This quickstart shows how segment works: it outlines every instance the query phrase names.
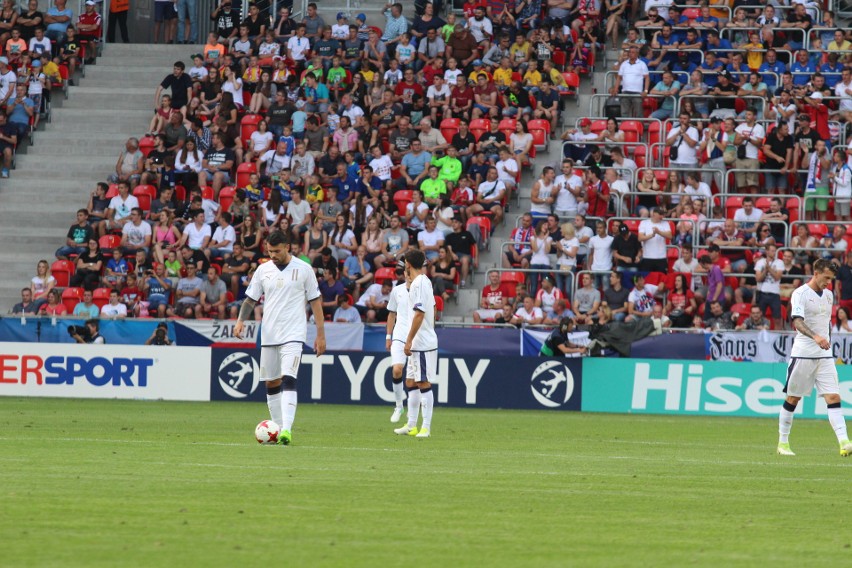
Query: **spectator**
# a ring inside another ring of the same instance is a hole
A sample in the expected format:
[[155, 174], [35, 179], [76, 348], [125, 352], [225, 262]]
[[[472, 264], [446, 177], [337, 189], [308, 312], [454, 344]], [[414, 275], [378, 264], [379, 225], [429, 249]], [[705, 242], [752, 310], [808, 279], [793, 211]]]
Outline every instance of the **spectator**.
[[735, 128], [737, 134], [734, 144], [739, 147], [744, 146], [745, 150], [739, 150], [735, 166], [738, 170], [753, 170], [753, 172], [748, 171], [736, 172], [737, 190], [744, 193], [757, 193], [759, 182], [757, 171], [759, 167], [758, 150], [763, 145], [765, 134], [764, 127], [757, 122], [757, 112], [753, 107], [749, 107], [745, 112], [746, 121]]
[[535, 297], [538, 287], [538, 281], [542, 276], [546, 276], [551, 271], [550, 254], [553, 243], [552, 239], [549, 235], [549, 229], [546, 221], [539, 221], [534, 232], [529, 239], [531, 254], [529, 257], [529, 267], [534, 270], [547, 271], [543, 274], [538, 272], [531, 274], [531, 279], [530, 294]]
[[765, 248], [765, 257], [758, 260], [754, 267], [757, 284], [758, 294], [757, 305], [761, 314], [770, 309], [774, 320], [774, 329], [782, 330], [780, 283], [784, 268], [784, 262], [776, 256], [777, 249], [776, 245], [770, 245]]
[[361, 323], [361, 317], [359, 311], [351, 305], [351, 297], [347, 294], [342, 294], [337, 301], [338, 305], [331, 320], [338, 323]]
[[426, 256], [427, 262], [433, 262], [438, 258], [439, 249], [444, 246], [444, 234], [436, 228], [437, 223], [433, 215], [427, 215], [424, 230], [419, 231], [417, 235], [418, 248], [423, 251]]
[[177, 245], [177, 249], [186, 246], [194, 251], [202, 251], [206, 249], [211, 239], [211, 226], [205, 223], [205, 215], [202, 210], [198, 210], [193, 217], [193, 222], [186, 225], [183, 230], [183, 234]]
[[823, 221], [827, 220], [828, 199], [814, 199], [814, 196], [827, 196], [829, 192], [829, 172], [831, 165], [831, 155], [827, 149], [825, 140], [819, 139], [814, 146], [809, 158], [804, 190], [805, 194], [805, 210], [808, 218]]
[[[54, 44], [62, 44], [66, 39], [67, 31], [72, 22], [73, 16], [73, 11], [66, 8], [66, 0], [54, 0], [54, 5], [47, 10], [43, 22], [47, 25], [45, 34]], [[5, 43], [6, 38], [0, 38]], [[12, 24], [15, 23], [13, 18]], [[17, 11], [15, 15], [17, 18]]]
[[509, 299], [501, 282], [500, 272], [493, 270], [488, 272], [488, 284], [482, 289], [480, 304], [480, 308], [473, 313], [473, 318], [475, 322], [480, 323], [484, 321], [491, 321], [500, 314], [505, 306], [509, 306]]
[[[156, 90], [155, 97], [155, 108], [159, 103], [161, 94], [163, 89], [171, 89], [171, 105], [172, 109], [179, 110], [188, 104], [192, 97], [192, 79], [185, 72], [185, 64], [181, 61], [176, 61], [173, 67], [173, 73], [165, 77]], [[62, 1], [64, 4], [64, 0], [55, 0], [58, 2]]]
[[225, 282], [220, 279], [217, 270], [214, 266], [210, 266], [207, 270], [207, 279], [200, 284], [200, 293], [198, 297], [199, 301], [195, 306], [195, 314], [196, 318], [200, 318], [206, 315], [214, 315], [220, 319], [225, 319], [225, 309], [227, 302], [227, 290]]
[[579, 123], [579, 130], [575, 128], [566, 130], [561, 136], [562, 140], [567, 141], [572, 143], [563, 145], [563, 157], [570, 158], [575, 162], [583, 162], [589, 154], [589, 148], [583, 142], [594, 141], [599, 136], [591, 131], [592, 121], [587, 118], [582, 118]]
[[520, 220], [520, 226], [512, 230], [510, 237], [513, 246], [507, 248], [504, 254], [503, 263], [503, 268], [511, 268], [515, 265], [520, 265], [521, 269], [529, 266], [529, 260], [532, 255], [532, 250], [529, 245], [529, 243], [534, 233], [532, 226], [533, 218], [531, 214], [525, 213]]
[[554, 179], [555, 188], [554, 191], [555, 201], [553, 206], [554, 212], [561, 218], [565, 217], [572, 218], [576, 216], [578, 209], [578, 199], [582, 198], [583, 186], [583, 179], [574, 170], [574, 161], [570, 159], [562, 159], [561, 174]]
[[100, 223], [98, 227], [98, 234], [102, 236], [114, 230], [123, 230], [124, 225], [131, 221], [131, 213], [134, 208], [139, 208], [139, 203], [137, 198], [130, 194], [130, 186], [128, 181], [118, 181], [118, 195], [114, 196], [109, 203], [106, 213], [105, 220]]
[[613, 255], [616, 262], [617, 271], [634, 270], [638, 268], [641, 257], [642, 246], [636, 234], [632, 233], [626, 225], [621, 224], [618, 229], [618, 234], [614, 237], [612, 245]]
[[169, 307], [167, 313], [169, 317], [175, 316], [180, 317], [190, 318], [194, 317], [197, 311], [197, 307], [200, 302], [201, 289], [203, 283], [202, 279], [198, 277], [196, 264], [191, 263], [187, 263], [185, 267], [186, 272], [186, 276], [181, 278], [177, 283], [175, 295], [176, 301], [174, 307]]
[[108, 303], [104, 304], [100, 310], [100, 314], [102, 318], [121, 319], [126, 318], [128, 314], [127, 306], [119, 301], [120, 295], [118, 290], [114, 289], [110, 293]]
[[628, 299], [628, 315], [624, 321], [634, 321], [638, 318], [643, 317], [651, 317], [653, 314], [653, 308], [656, 303], [654, 296], [657, 291], [657, 286], [646, 284], [644, 275], [638, 274], [633, 277], [634, 287], [629, 294]]
[[[0, 151], [3, 155], [3, 160], [2, 169], [0, 169], [0, 178], [9, 178], [9, 171], [12, 166], [13, 151], [18, 143], [17, 129], [14, 125], [8, 124], [5, 113], [0, 113]], [[6, 58], [0, 58], [1, 60]]]
[[37, 314], [40, 306], [33, 302], [33, 296], [31, 288], [21, 288], [21, 301], [12, 307], [9, 313], [14, 315]]
[[736, 328], [735, 316], [729, 311], [725, 311], [720, 301], [712, 301], [710, 304], [710, 310], [705, 316], [705, 327], [710, 330], [716, 331], [725, 330], [732, 330]]
[[67, 309], [62, 301], [61, 294], [58, 289], [52, 289], [47, 296], [47, 302], [41, 305], [39, 312], [41, 314], [54, 317], [67, 315]]
[[87, 209], [79, 209], [77, 212], [77, 223], [71, 226], [66, 236], [66, 241], [65, 246], [59, 248], [55, 254], [56, 258], [62, 260], [68, 260], [71, 255], [79, 256], [84, 253], [88, 247], [87, 243], [94, 235], [88, 220], [89, 216]]
[[745, 239], [748, 240], [754, 236], [754, 229], [761, 220], [763, 216], [762, 210], [754, 208], [754, 199], [747, 195], [742, 202], [742, 206], [735, 211], [733, 219], [737, 224], [738, 228], [744, 232]]
[[73, 311], [73, 316], [83, 316], [91, 318], [97, 318], [100, 314], [100, 309], [93, 302], [93, 291], [88, 289], [83, 292], [83, 300], [77, 303]]
[[693, 169], [697, 167], [697, 146], [700, 138], [698, 130], [691, 124], [691, 118], [689, 114], [685, 112], [681, 112], [679, 116], [679, 122], [668, 134], [665, 141], [666, 145], [670, 147], [670, 162], [673, 168], [689, 168]]
[[438, 255], [431, 267], [431, 277], [434, 288], [434, 293], [441, 296], [445, 301], [449, 299], [451, 293], [455, 292], [455, 282], [457, 275], [457, 271], [451, 255], [446, 246], [441, 245], [438, 250]]
[[611, 96], [617, 96], [621, 88], [620, 102], [621, 106], [621, 116], [627, 118], [637, 118], [642, 116], [642, 95], [648, 95], [650, 88], [649, 83], [650, 79], [649, 70], [645, 62], [639, 59], [639, 48], [634, 46], [628, 49], [628, 58], [620, 64], [615, 84], [610, 91]]
[[151, 225], [147, 223], [143, 220], [143, 210], [138, 207], [134, 207], [131, 211], [130, 218], [130, 222], [123, 225], [121, 245], [123, 254], [128, 255], [135, 254], [137, 250], [143, 250], [147, 253], [151, 246], [152, 236], [152, 232]]
[[666, 120], [672, 116], [682, 87], [681, 83], [675, 79], [674, 75], [670, 70], [665, 70], [662, 76], [662, 80], [656, 84], [650, 92], [650, 96], [662, 97], [662, 101], [656, 110], [651, 114], [651, 118]]
[[377, 283], [371, 284], [356, 302], [355, 307], [361, 315], [365, 317], [367, 323], [375, 323], [387, 320], [388, 315], [387, 306], [390, 293], [394, 284], [392, 280], [388, 279], [383, 281], [381, 284]]
[[153, 269], [147, 273], [147, 277], [142, 284], [142, 288], [145, 293], [148, 304], [147, 309], [151, 312], [156, 313], [156, 317], [165, 318], [169, 307], [169, 299], [172, 289], [172, 282], [166, 275], [165, 264], [159, 263]]
[[726, 219], [722, 228], [716, 231], [707, 242], [723, 249], [730, 246], [735, 248], [725, 250], [724, 256], [730, 261], [732, 270], [736, 273], [741, 273], [747, 268], [747, 262], [742, 248], [746, 240], [745, 234], [737, 226], [736, 222], [732, 219]]
[[74, 287], [83, 287], [87, 290], [94, 290], [98, 285], [100, 278], [100, 274], [103, 267], [103, 259], [98, 242], [94, 237], [90, 237], [87, 242], [87, 248], [76, 258], [75, 265], [76, 269], [69, 282], [69, 286]]
[[533, 297], [527, 296], [523, 300], [522, 306], [517, 309], [510, 323], [517, 326], [526, 325], [537, 325], [542, 323], [544, 319], [544, 315], [541, 309], [535, 306]]
[[676, 274], [672, 291], [667, 295], [666, 314], [670, 319], [672, 327], [683, 328], [691, 327], [693, 319], [697, 312], [697, 303], [695, 299], [694, 294], [687, 285], [687, 277], [683, 274]]
[[469, 231], [465, 229], [461, 217], [455, 216], [452, 221], [452, 232], [445, 236], [445, 244], [454, 260], [460, 264], [461, 274], [460, 283], [460, 287], [464, 288], [469, 275], [472, 259], [471, 252], [476, 244], [475, 236]]
[[330, 268], [324, 269], [321, 282], [319, 284], [319, 288], [322, 299], [323, 311], [326, 316], [333, 316], [338, 306], [338, 301], [339, 297], [345, 295], [346, 291], [343, 283], [337, 280], [337, 270], [334, 266]]
[[788, 122], [786, 120], [778, 123], [777, 127], [767, 137], [762, 147], [766, 162], [761, 166], [764, 170], [764, 187], [767, 193], [788, 193], [788, 173], [793, 167], [793, 139], [789, 132]]
[[370, 283], [374, 277], [371, 270], [371, 265], [366, 259], [367, 251], [365, 245], [359, 245], [356, 250], [355, 254], [347, 258], [343, 266], [342, 281], [344, 285], [348, 290], [353, 291], [354, 297], [360, 297], [361, 293], [362, 287]]
[[771, 329], [770, 323], [768, 319], [764, 317], [760, 307], [752, 305], [750, 312], [750, 316], [744, 320], [734, 328], [737, 330], [767, 330]]
[[573, 310], [576, 315], [575, 319], [578, 324], [593, 324], [593, 318], [597, 312], [601, 304], [601, 293], [594, 285], [594, 281], [591, 274], [585, 273], [580, 278], [581, 287], [575, 292], [573, 299]]

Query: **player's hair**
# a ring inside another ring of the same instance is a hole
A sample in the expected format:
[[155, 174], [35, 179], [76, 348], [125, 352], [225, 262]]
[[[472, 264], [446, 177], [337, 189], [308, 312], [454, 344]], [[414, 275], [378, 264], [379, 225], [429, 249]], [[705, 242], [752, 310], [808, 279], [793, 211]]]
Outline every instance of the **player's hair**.
[[288, 234], [283, 231], [277, 230], [270, 232], [266, 239], [268, 245], [274, 246], [283, 245], [288, 246], [290, 243], [290, 238]]
[[836, 264], [831, 261], [827, 259], [820, 258], [815, 261], [813, 267], [814, 274], [827, 270], [831, 271], [836, 276], [838, 269]]
[[417, 249], [411, 249], [405, 253], [405, 259], [414, 269], [419, 270], [424, 266], [426, 260], [425, 255], [421, 250]]

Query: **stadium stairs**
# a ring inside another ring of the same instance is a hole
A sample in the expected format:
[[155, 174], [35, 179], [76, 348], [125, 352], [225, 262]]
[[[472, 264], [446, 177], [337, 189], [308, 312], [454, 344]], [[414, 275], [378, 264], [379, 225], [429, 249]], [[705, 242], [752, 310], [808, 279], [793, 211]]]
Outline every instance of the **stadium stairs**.
[[35, 143], [17, 156], [17, 165], [10, 178], [0, 182], [0, 267], [0, 312], [5, 313], [20, 299], [20, 289], [29, 285], [39, 259], [54, 261], [54, 251], [63, 244], [68, 229], [75, 221], [75, 210], [86, 206], [89, 195], [97, 182], [102, 181], [113, 171], [118, 156], [129, 136], [143, 136], [152, 113], [154, 92], [158, 83], [171, 71], [173, 63], [180, 59], [189, 62], [189, 55], [198, 50], [192, 46], [129, 44], [108, 44], [96, 64], [86, 66], [86, 77], [75, 77], [75, 86], [69, 87], [68, 98], [54, 105], [50, 124], [42, 124], [34, 137]]

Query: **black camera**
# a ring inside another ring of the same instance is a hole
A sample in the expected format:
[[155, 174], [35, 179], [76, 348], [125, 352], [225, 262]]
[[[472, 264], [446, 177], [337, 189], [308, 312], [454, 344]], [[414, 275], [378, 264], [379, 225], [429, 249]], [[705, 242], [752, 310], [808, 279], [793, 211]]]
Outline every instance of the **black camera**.
[[78, 335], [85, 340], [89, 338], [90, 332], [87, 326], [69, 326], [67, 329], [69, 336], [73, 337], [76, 335]]

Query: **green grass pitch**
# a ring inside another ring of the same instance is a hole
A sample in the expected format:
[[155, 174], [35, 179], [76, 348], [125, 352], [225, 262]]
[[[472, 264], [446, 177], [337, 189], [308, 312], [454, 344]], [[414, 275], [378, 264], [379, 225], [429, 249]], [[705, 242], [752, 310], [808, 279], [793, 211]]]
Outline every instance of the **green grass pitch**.
[[393, 435], [389, 408], [301, 404], [291, 447], [259, 446], [253, 439], [254, 424], [268, 416], [264, 405], [241, 403], [181, 403], [5, 398], [0, 403], [0, 566], [160, 566], [378, 566], [843, 566], [851, 562], [848, 491], [852, 461], [840, 459], [828, 421], [796, 421], [791, 439], [797, 458], [775, 456], [776, 420], [604, 415], [573, 413], [435, 409], [432, 439], [421, 440]]

